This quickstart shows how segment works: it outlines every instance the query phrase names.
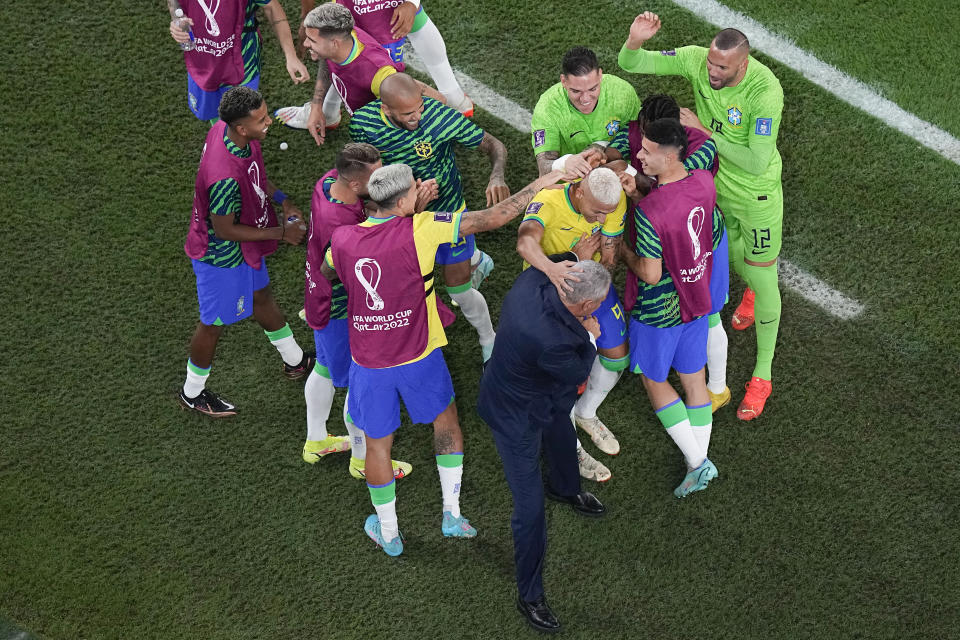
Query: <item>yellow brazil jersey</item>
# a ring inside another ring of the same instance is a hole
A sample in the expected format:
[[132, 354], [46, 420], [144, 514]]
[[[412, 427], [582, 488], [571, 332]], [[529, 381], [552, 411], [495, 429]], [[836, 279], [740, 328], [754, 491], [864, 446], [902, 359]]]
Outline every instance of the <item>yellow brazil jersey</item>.
[[[462, 213], [431, 212], [426, 211], [413, 216], [414, 238], [421, 273], [424, 277], [424, 288], [431, 291], [426, 299], [428, 316], [428, 343], [423, 353], [400, 366], [421, 360], [435, 350], [447, 344], [445, 333], [439, 317], [433, 276], [437, 249], [442, 245], [459, 242], [460, 226]], [[375, 218], [371, 217], [358, 225], [367, 228], [384, 222], [392, 218]], [[326, 253], [326, 263], [336, 271], [336, 266], [333, 262], [332, 253], [329, 248]]]
[[[626, 194], [621, 193], [621, 199], [615, 211], [607, 216], [604, 222], [589, 222], [575, 210], [570, 198], [570, 184], [559, 186], [549, 187], [537, 193], [526, 209], [523, 221], [533, 220], [544, 226], [544, 233], [540, 245], [546, 255], [564, 252], [575, 246], [584, 233], [591, 234], [599, 232], [608, 237], [616, 237], [622, 235], [624, 230], [624, 219], [627, 208]], [[599, 261], [600, 253], [596, 252], [592, 259]], [[523, 269], [530, 265], [524, 261]]]

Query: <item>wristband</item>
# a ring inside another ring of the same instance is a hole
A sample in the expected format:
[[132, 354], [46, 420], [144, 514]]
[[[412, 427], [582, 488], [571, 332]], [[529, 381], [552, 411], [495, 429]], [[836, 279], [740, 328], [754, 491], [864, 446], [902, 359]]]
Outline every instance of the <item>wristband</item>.
[[610, 141], [604, 140], [599, 140], [592, 143], [592, 144], [604, 147], [605, 148], [609, 146], [610, 145]]
[[566, 154], [554, 160], [552, 166], [552, 170], [565, 170], [565, 164], [566, 160], [570, 158], [572, 154]]
[[628, 166], [624, 169], [625, 173], [631, 176], [636, 176], [638, 173], [636, 169], [631, 165], [626, 165]]
[[283, 203], [288, 197], [285, 193], [278, 189], [274, 191], [272, 196], [272, 200], [279, 205]]
[[421, 0], [406, 0], [404, 1], [409, 2], [414, 5], [419, 9], [419, 8], [421, 4]]

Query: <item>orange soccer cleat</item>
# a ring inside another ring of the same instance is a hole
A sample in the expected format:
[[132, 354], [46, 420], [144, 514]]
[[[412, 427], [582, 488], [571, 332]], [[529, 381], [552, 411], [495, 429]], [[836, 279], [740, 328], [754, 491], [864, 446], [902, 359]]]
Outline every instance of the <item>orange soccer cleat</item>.
[[740, 303], [732, 316], [731, 325], [735, 330], [745, 330], [754, 324], [754, 307], [755, 293], [749, 288], [747, 288]]
[[742, 420], [747, 421], [754, 419], [760, 416], [763, 411], [766, 401], [772, 393], [772, 382], [755, 376], [746, 385], [746, 393], [737, 411], [737, 417]]

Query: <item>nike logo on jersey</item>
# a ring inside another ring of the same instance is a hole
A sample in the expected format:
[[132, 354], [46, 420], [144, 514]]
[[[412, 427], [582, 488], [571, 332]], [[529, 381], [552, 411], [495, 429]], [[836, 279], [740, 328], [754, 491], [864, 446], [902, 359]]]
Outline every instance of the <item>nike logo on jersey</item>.
[[572, 230], [572, 227], [561, 227], [561, 230], [565, 231], [570, 230]]
[[710, 98], [702, 92], [702, 90], [698, 88], [698, 93], [705, 99], [709, 100]]
[[584, 132], [584, 130], [579, 130], [575, 132], [574, 132], [569, 135], [570, 138], [572, 138], [577, 135]]

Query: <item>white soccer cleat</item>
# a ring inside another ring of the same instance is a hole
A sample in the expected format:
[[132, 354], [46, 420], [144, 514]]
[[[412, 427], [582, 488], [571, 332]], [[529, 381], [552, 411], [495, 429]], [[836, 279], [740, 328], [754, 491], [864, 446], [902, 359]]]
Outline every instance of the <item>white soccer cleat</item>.
[[[295, 106], [285, 107], [278, 109], [274, 112], [275, 117], [285, 126], [292, 128], [305, 130], [311, 113], [312, 103], [308, 101], [301, 106]], [[330, 122], [326, 123], [325, 128], [329, 130], [337, 127], [340, 122], [339, 117], [336, 122]]]
[[600, 482], [607, 482], [613, 475], [607, 467], [595, 459], [581, 447], [577, 447], [577, 453], [579, 468], [579, 473], [584, 479], [593, 480]]
[[620, 451], [620, 446], [618, 441], [612, 432], [597, 417], [591, 418], [585, 418], [574, 415], [575, 425], [581, 429], [589, 435], [594, 443], [600, 450], [609, 455], [617, 455]]

